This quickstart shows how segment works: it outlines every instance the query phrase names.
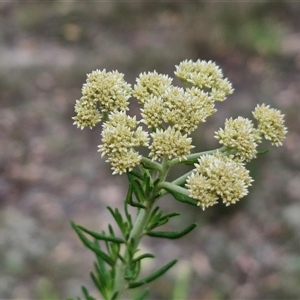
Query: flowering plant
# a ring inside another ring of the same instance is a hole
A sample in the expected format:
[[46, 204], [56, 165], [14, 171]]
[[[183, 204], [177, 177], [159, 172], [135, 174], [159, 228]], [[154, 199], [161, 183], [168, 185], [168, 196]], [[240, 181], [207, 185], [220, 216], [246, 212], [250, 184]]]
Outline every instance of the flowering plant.
[[[169, 76], [152, 72], [140, 74], [133, 87], [124, 80], [124, 75], [116, 71], [111, 72], [97, 70], [87, 75], [87, 80], [82, 89], [82, 97], [76, 101], [74, 123], [81, 129], [87, 127], [92, 128], [102, 121], [102, 142], [98, 149], [111, 165], [113, 174], [126, 173], [128, 180], [128, 192], [124, 202], [124, 212], [108, 207], [122, 235], [117, 237], [112, 226], [108, 225], [108, 232], [94, 232], [72, 222], [72, 226], [81, 240], [96, 255], [95, 271], [91, 273], [92, 279], [104, 299], [123, 299], [126, 291], [146, 284], [162, 275], [175, 264], [175, 259], [147, 277], [140, 279], [141, 261], [147, 258], [155, 258], [151, 253], [140, 253], [139, 244], [143, 236], [174, 239], [184, 236], [196, 227], [195, 223], [181, 230], [173, 232], [157, 231], [156, 228], [166, 224], [170, 219], [180, 215], [177, 212], [166, 214], [157, 206], [158, 200], [169, 192], [176, 200], [205, 209], [222, 201], [227, 206], [235, 203], [248, 194], [248, 189], [253, 181], [245, 164], [264, 151], [258, 151], [258, 146], [264, 138], [270, 141], [272, 145], [281, 145], [287, 131], [284, 125], [283, 115], [279, 111], [264, 104], [258, 105], [253, 112], [256, 125], [249, 119], [241, 117], [226, 119], [224, 127], [215, 132], [215, 137], [222, 146], [218, 149], [202, 152], [190, 152], [196, 147], [192, 145], [191, 133], [210, 116], [216, 112], [215, 103], [226, 99], [233, 91], [231, 83], [224, 77], [220, 68], [214, 62], [198, 60], [194, 62], [185, 60], [176, 67], [175, 75], [182, 83], [183, 87], [174, 86]], [[192, 165], [192, 170], [172, 181], [168, 181], [168, 174], [172, 167], [179, 164]], [[133, 95], [141, 107], [141, 120], [127, 114], [129, 107], [129, 100]], [[142, 156], [138, 150], [141, 145], [149, 149], [147, 156]], [[84, 286], [82, 289], [86, 299], [94, 299]], [[135, 299], [145, 299], [148, 291], [143, 291]], [[128, 206], [136, 208], [136, 215], [130, 214]]]

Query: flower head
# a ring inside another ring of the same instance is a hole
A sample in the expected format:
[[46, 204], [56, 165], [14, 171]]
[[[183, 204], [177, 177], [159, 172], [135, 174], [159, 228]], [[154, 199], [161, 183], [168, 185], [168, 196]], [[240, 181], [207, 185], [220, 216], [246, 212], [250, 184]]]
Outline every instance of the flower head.
[[97, 70], [87, 75], [87, 82], [83, 86], [82, 90], [82, 94], [93, 101], [99, 103], [102, 111], [113, 111], [117, 109], [122, 110], [128, 110], [128, 99], [130, 98], [132, 90], [130, 84], [126, 83], [124, 79], [124, 74], [120, 73], [117, 71], [108, 72], [104, 69], [103, 71]]
[[233, 91], [231, 83], [225, 78], [223, 78], [223, 74], [221, 70], [214, 62], [210, 61], [198, 60], [195, 63], [191, 60], [185, 60], [179, 64], [176, 68], [175, 75], [183, 81], [187, 83], [209, 92], [209, 96], [210, 95], [214, 101], [221, 101], [225, 100], [227, 95], [232, 94]]
[[149, 99], [151, 95], [159, 97], [161, 97], [165, 92], [171, 85], [172, 81], [172, 78], [171, 78], [166, 75], [158, 74], [155, 70], [154, 72], [142, 73], [140, 75], [138, 79], [137, 77], [137, 82], [134, 86], [133, 95], [134, 96], [138, 99], [139, 103], [143, 104], [147, 102]]
[[116, 127], [121, 126], [125, 128], [133, 129], [137, 126], [138, 122], [135, 116], [133, 117], [128, 116], [124, 111], [119, 112], [117, 111], [109, 114], [109, 117], [107, 121], [103, 124], [103, 129], [105, 129], [109, 127]]
[[153, 139], [152, 143], [149, 148], [152, 151], [148, 154], [154, 160], [160, 160], [165, 156], [169, 158], [169, 159], [173, 158], [186, 159], [186, 155], [190, 154], [190, 150], [195, 146], [191, 145], [192, 139], [188, 138], [186, 134], [184, 135], [179, 131], [169, 126], [166, 130], [159, 130], [159, 129], [155, 132], [151, 134]]
[[282, 145], [282, 142], [285, 138], [286, 132], [287, 134], [287, 129], [284, 125], [284, 115], [281, 114], [280, 111], [269, 107], [269, 105], [261, 104], [263, 105], [257, 105], [253, 113], [254, 118], [258, 121], [258, 131], [265, 139], [270, 140], [271, 144], [278, 146]]
[[189, 196], [193, 198], [198, 200], [198, 206], [201, 206], [203, 210], [208, 207], [212, 206], [218, 203], [218, 196], [214, 193], [215, 192], [210, 190], [211, 186], [211, 185], [208, 178], [197, 172], [193, 172], [187, 179], [186, 184], [187, 189], [188, 188], [189, 192]]
[[215, 138], [219, 140], [219, 142], [231, 150], [236, 150], [235, 156], [237, 160], [244, 161], [249, 161], [256, 157], [257, 153], [257, 142], [259, 141], [259, 137], [257, 134], [252, 122], [248, 119], [241, 117], [234, 119], [230, 118], [225, 121], [225, 129], [219, 129], [216, 133]]
[[101, 121], [102, 117], [99, 110], [98, 111], [96, 103], [92, 102], [91, 102], [83, 96], [80, 100], [76, 100], [75, 107], [76, 116], [72, 118], [74, 121], [73, 125], [77, 125], [78, 128], [83, 129], [84, 127], [88, 127], [91, 129], [98, 123]]
[[139, 165], [142, 158], [142, 156], [138, 154], [139, 153], [133, 150], [129, 150], [128, 152], [117, 153], [114, 155], [109, 156], [106, 162], [108, 162], [112, 165], [113, 175], [118, 174], [122, 175], [121, 174], [132, 170], [135, 166]]
[[125, 112], [114, 112], [109, 115], [109, 120], [103, 124], [102, 139], [102, 145], [98, 146], [101, 153], [102, 151], [102, 156], [107, 156], [108, 160], [111, 164], [114, 171], [113, 174], [121, 173], [131, 170], [140, 163], [142, 156], [133, 148], [140, 146], [148, 146], [149, 137], [147, 132], [143, 131], [141, 127], [136, 128], [138, 122], [133, 118], [126, 115]]
[[183, 131], [189, 134], [197, 128], [199, 124], [205, 122], [207, 117], [211, 115], [215, 112], [214, 103], [208, 94], [195, 87], [185, 90], [182, 88], [171, 86], [165, 92], [164, 96], [160, 97], [152, 95], [148, 96], [148, 101], [144, 103], [144, 106], [141, 110], [143, 119], [141, 120], [149, 127], [159, 127], [163, 122], [169, 125], [171, 125], [179, 131]]
[[102, 118], [102, 112], [108, 112], [118, 110], [128, 110], [128, 100], [131, 95], [131, 88], [129, 84], [124, 81], [124, 75], [116, 71], [108, 72], [104, 69], [103, 71], [97, 70], [87, 75], [87, 80], [82, 89], [82, 97], [76, 101], [75, 108], [76, 115], [73, 119], [75, 124], [82, 129], [85, 127], [94, 127]]
[[195, 169], [191, 176], [188, 177], [186, 185], [189, 191], [191, 197], [198, 200], [203, 210], [207, 207], [215, 204], [217, 198], [221, 198], [226, 206], [235, 203], [243, 197], [248, 194], [248, 188], [253, 180], [250, 176], [248, 171], [241, 162], [239, 163], [227, 157], [218, 154], [216, 155], [207, 155], [203, 156], [198, 159], [198, 164], [195, 164]]
[[211, 115], [216, 111], [214, 108], [214, 103], [207, 93], [204, 92], [197, 88], [193, 87], [184, 91], [182, 88], [174, 87], [167, 90], [164, 98], [164, 102], [165, 108], [163, 114], [163, 118], [166, 123], [173, 125], [176, 129], [190, 133], [196, 129], [200, 123], [205, 122], [207, 117]]
[[148, 96], [148, 101], [144, 103], [144, 107], [141, 110], [141, 114], [143, 118], [141, 121], [145, 124], [150, 128], [154, 127], [158, 127], [162, 124], [163, 120], [163, 115], [165, 110], [164, 106], [164, 102], [163, 98], [158, 96], [153, 95], [149, 95], [151, 96]]

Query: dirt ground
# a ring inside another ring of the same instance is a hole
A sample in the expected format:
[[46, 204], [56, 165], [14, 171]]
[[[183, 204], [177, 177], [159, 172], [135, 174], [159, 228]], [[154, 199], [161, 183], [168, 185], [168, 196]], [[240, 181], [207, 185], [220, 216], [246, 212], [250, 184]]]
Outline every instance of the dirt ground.
[[127, 81], [133, 84], [140, 72], [155, 71], [173, 76], [176, 64], [185, 59], [211, 59], [218, 63], [235, 88], [234, 94], [218, 106], [218, 111], [194, 135], [198, 149], [207, 150], [218, 147], [213, 135], [228, 117], [250, 116], [257, 103], [266, 103], [284, 112], [289, 132], [282, 148], [270, 147], [271, 151], [248, 165], [255, 180], [248, 196], [236, 205], [228, 207], [217, 205], [203, 212], [179, 203], [167, 196], [161, 204], [166, 211], [180, 211], [183, 217], [172, 223], [174, 230], [198, 221], [199, 227], [183, 239], [169, 242], [146, 238], [141, 246], [158, 257], [145, 265], [146, 272], [173, 258], [178, 258], [181, 262], [166, 275], [150, 285], [151, 293], [149, 299], [171, 299], [175, 286], [186, 279], [187, 299], [300, 299], [300, 116], [300, 4], [290, 1], [265, 2], [141, 1], [21, 1], [1, 1], [0, 6], [0, 299], [59, 299], [82, 296], [80, 288], [83, 283], [93, 292], [89, 273], [92, 268], [93, 256], [82, 245], [71, 229], [69, 221], [73, 220], [93, 230], [103, 230], [112, 220], [105, 206], [121, 207], [126, 191], [126, 176], [111, 176], [110, 167], [97, 151], [101, 128], [78, 130], [72, 123], [75, 99], [79, 99], [86, 74], [96, 69], [118, 70], [124, 73]]

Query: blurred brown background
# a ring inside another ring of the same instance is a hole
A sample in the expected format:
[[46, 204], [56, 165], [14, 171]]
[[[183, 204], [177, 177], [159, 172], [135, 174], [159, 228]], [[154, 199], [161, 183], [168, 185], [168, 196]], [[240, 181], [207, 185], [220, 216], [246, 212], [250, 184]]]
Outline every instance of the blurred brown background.
[[179, 258], [181, 263], [159, 280], [151, 284], [151, 299], [171, 299], [174, 288], [186, 280], [187, 299], [300, 299], [300, 153], [299, 149], [300, 67], [300, 4], [295, 1], [258, 2], [230, 1], [226, 2], [192, 1], [19, 1], [0, 1], [0, 299], [58, 299], [81, 296], [80, 284], [94, 289], [88, 274], [92, 267], [93, 255], [83, 247], [69, 225], [71, 219], [93, 230], [105, 229], [108, 222], [113, 222], [105, 206], [121, 207], [126, 190], [125, 176], [112, 176], [110, 168], [97, 152], [101, 127], [81, 131], [72, 125], [73, 107], [88, 73], [96, 69], [118, 70], [125, 73], [125, 79], [132, 84], [140, 72], [156, 71], [173, 76], [176, 64], [185, 59], [211, 59], [218, 63], [235, 88], [234, 94], [218, 106], [218, 112], [194, 134], [199, 149], [206, 150], [218, 147], [213, 135], [227, 117], [250, 116], [257, 103], [267, 103], [285, 113], [289, 132], [282, 148], [275, 148], [249, 165], [255, 181], [248, 197], [232, 207], [216, 206], [204, 211], [183, 205], [170, 198], [160, 201], [166, 212], [179, 211], [183, 215], [164, 229], [179, 229], [195, 221], [200, 225], [184, 239], [170, 242], [146, 238], [141, 246], [157, 255], [157, 260], [147, 260], [145, 270], [149, 271], [174, 258]]

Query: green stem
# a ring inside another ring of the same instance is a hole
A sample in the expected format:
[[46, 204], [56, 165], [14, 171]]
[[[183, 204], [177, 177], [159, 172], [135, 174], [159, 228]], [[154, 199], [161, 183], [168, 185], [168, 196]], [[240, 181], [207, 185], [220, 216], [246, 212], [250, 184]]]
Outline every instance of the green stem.
[[[134, 253], [136, 251], [143, 233], [143, 232], [147, 225], [149, 217], [153, 207], [155, 201], [149, 201], [146, 209], [140, 209], [136, 220], [131, 231], [130, 235], [128, 240], [130, 244], [126, 245], [126, 249], [124, 251], [124, 256], [126, 263], [130, 264], [131, 257], [130, 253]], [[118, 294], [117, 299], [122, 299], [122, 295], [127, 287], [128, 283], [125, 278], [125, 274], [127, 265], [121, 264], [116, 267], [115, 285], [113, 295], [117, 290]]]
[[145, 157], [142, 157], [141, 163], [142, 161], [142, 163], [147, 169], [151, 169], [156, 170], [160, 172], [162, 172], [163, 169], [161, 165], [160, 164]]
[[172, 184], [181, 186], [182, 185], [186, 182], [187, 177], [191, 175], [194, 170], [192, 170], [188, 172], [181, 176], [175, 180], [171, 182]]
[[[163, 189], [165, 187], [170, 189], [183, 195], [184, 195], [188, 196], [189, 194], [188, 190], [186, 190], [186, 189], [182, 187], [169, 182], [161, 182], [160, 184], [159, 182], [159, 187]], [[167, 193], [168, 192], [164, 190], [164, 191], [161, 192], [161, 196]]]
[[162, 160], [162, 170], [159, 175], [160, 179], [160, 181], [164, 181], [166, 178], [170, 168], [169, 161], [167, 157], [165, 155]]
[[[222, 153], [226, 151], [227, 149], [227, 148], [223, 146], [224, 147], [220, 147], [222, 148], [206, 151], [200, 152], [191, 154], [186, 156], [187, 160], [186, 158], [187, 161], [191, 161], [195, 160], [200, 157], [200, 156], [213, 154], [217, 152], [218, 151]], [[178, 158], [174, 158], [168, 162], [169, 166], [172, 166], [177, 164], [181, 162]]]
[[134, 248], [136, 249], [139, 243], [141, 237], [146, 226], [148, 222], [148, 219], [152, 210], [153, 204], [155, 203], [151, 203], [146, 209], [140, 209], [139, 214], [133, 227], [129, 238], [130, 243], [132, 240]]
[[186, 190], [180, 185], [183, 185], [185, 182], [187, 177], [190, 176], [193, 171], [194, 170], [192, 170], [188, 172], [170, 183], [171, 182], [165, 182], [159, 183], [158, 187], [163, 189], [160, 193], [160, 198], [168, 193], [164, 188], [164, 186], [169, 187], [173, 186], [172, 187], [173, 191], [175, 186], [177, 190], [176, 191], [181, 193], [182, 194], [187, 195], [187, 193], [185, 191], [183, 194], [183, 190]]

